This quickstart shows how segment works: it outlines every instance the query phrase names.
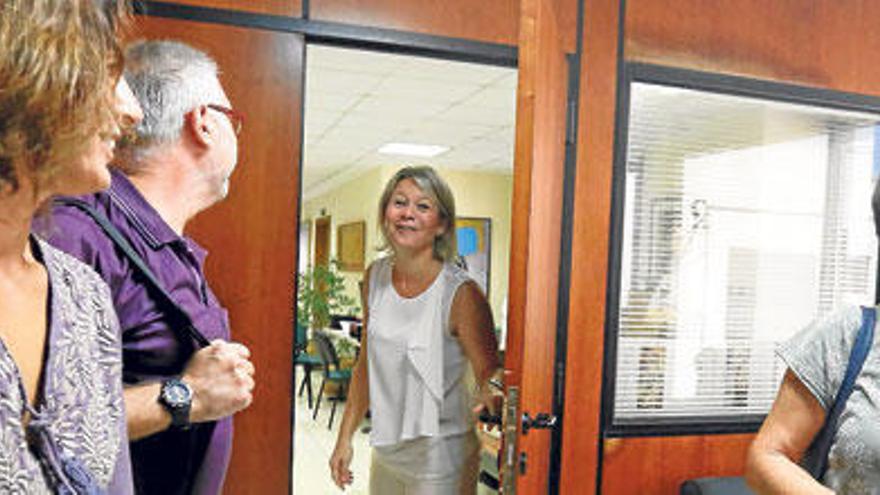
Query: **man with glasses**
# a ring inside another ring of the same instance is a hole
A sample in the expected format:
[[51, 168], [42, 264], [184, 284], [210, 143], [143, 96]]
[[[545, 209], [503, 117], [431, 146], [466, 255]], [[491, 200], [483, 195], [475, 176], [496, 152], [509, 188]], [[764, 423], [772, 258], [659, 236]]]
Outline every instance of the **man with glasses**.
[[227, 196], [230, 178], [237, 161], [237, 138], [242, 122], [219, 82], [216, 63], [205, 54], [177, 41], [150, 41], [135, 44], [127, 49], [125, 75], [145, 114], [133, 137], [121, 141], [110, 189], [92, 196], [57, 200], [53, 211], [51, 243], [93, 266], [110, 286], [122, 329], [125, 402], [136, 491], [142, 494], [220, 494], [230, 455], [232, 435], [231, 416], [251, 404], [254, 372], [247, 347], [231, 341], [227, 313], [208, 286], [202, 269], [207, 252], [182, 233], [189, 219]]

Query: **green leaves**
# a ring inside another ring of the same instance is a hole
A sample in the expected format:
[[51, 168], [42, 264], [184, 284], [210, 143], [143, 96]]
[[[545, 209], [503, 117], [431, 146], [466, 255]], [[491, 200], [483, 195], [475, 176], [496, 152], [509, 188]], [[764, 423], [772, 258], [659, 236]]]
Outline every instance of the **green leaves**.
[[359, 312], [358, 301], [345, 292], [345, 279], [338, 271], [338, 261], [332, 259], [329, 265], [318, 265], [311, 267], [304, 273], [300, 275], [297, 302], [297, 321], [304, 326], [314, 328], [324, 328], [329, 325], [332, 314], [351, 314]]

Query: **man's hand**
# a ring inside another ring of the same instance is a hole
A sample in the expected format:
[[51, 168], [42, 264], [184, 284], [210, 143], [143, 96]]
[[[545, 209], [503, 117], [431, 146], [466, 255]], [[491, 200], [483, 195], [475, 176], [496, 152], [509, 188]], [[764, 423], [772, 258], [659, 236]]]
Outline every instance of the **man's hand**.
[[250, 351], [242, 344], [216, 340], [209, 345], [195, 353], [187, 365], [181, 379], [193, 389], [193, 398], [190, 418], [193, 423], [211, 421], [229, 416], [249, 406], [252, 401], [252, 392], [255, 385], [253, 376], [255, 369], [253, 364], [249, 361]]

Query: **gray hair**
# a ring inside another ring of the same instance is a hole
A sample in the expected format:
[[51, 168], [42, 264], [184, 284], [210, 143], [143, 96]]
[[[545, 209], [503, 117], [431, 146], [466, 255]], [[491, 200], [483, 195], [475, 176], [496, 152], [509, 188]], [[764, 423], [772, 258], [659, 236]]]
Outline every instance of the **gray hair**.
[[135, 160], [148, 153], [157, 146], [174, 142], [179, 138], [184, 122], [184, 116], [196, 107], [210, 103], [220, 103], [226, 96], [219, 82], [217, 63], [205, 53], [181, 42], [165, 40], [135, 42], [126, 49], [124, 76], [143, 109], [144, 118], [135, 129], [136, 140], [122, 145], [134, 153]]
[[387, 182], [378, 205], [378, 223], [383, 239], [383, 243], [380, 249], [390, 249], [389, 237], [385, 227], [384, 217], [386, 208], [397, 185], [405, 179], [412, 179], [419, 188], [430, 197], [437, 207], [441, 218], [445, 223], [446, 228], [443, 234], [434, 239], [433, 254], [437, 260], [447, 262], [454, 261], [457, 256], [457, 250], [455, 226], [455, 203], [453, 194], [448, 185], [432, 167], [428, 166], [403, 167]]

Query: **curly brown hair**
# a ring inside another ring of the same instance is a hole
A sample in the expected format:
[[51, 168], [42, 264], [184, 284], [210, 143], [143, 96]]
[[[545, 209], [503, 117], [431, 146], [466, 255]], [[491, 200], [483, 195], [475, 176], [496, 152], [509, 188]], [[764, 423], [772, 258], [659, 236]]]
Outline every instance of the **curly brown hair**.
[[37, 189], [63, 166], [79, 157], [88, 147], [91, 137], [97, 132], [112, 132], [118, 118], [114, 110], [114, 86], [122, 72], [123, 58], [120, 40], [120, 29], [130, 18], [129, 0], [4, 0], [0, 10], [0, 192], [8, 193], [16, 191], [24, 174]]

